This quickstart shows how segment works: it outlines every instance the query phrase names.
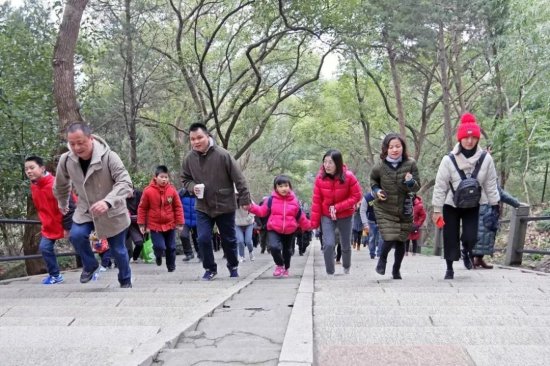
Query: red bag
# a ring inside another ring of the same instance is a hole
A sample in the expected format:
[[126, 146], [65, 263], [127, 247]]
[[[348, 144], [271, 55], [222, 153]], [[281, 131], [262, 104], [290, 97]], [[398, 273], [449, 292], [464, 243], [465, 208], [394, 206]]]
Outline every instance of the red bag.
[[106, 238], [105, 238], [98, 241], [93, 241], [92, 244], [92, 249], [96, 252], [100, 254], [106, 252], [108, 249], [109, 251], [109, 246], [108, 242]]

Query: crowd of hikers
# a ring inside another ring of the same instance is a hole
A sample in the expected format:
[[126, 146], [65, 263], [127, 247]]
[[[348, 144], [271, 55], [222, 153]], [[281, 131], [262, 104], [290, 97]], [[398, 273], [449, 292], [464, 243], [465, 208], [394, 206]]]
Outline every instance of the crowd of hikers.
[[[343, 274], [349, 274], [352, 266], [352, 248], [359, 250], [367, 245], [371, 259], [377, 258], [376, 273], [385, 276], [389, 253], [394, 248], [394, 259], [391, 271], [393, 279], [401, 280], [401, 265], [411, 246], [413, 255], [417, 252], [420, 233], [427, 215], [420, 196], [421, 182], [417, 162], [409, 156], [404, 138], [397, 134], [389, 134], [383, 139], [379, 161], [371, 170], [369, 190], [364, 195], [356, 176], [345, 166], [341, 152], [332, 148], [324, 155], [314, 185], [311, 208], [296, 198], [290, 177], [280, 174], [273, 180], [273, 191], [257, 204], [252, 200], [247, 182], [237, 162], [229, 152], [217, 145], [204, 124], [195, 123], [190, 126], [189, 134], [192, 150], [183, 160], [181, 177], [183, 188], [178, 191], [170, 183], [170, 173], [166, 166], [158, 165], [149, 185], [141, 191], [133, 185], [129, 174], [120, 158], [101, 137], [94, 135], [86, 123], [75, 123], [67, 129], [68, 152], [61, 155], [55, 176], [46, 171], [43, 159], [34, 155], [26, 159], [25, 171], [31, 182], [32, 197], [42, 223], [41, 251], [49, 273], [42, 283], [49, 285], [64, 282], [54, 251], [55, 240], [68, 238], [82, 260], [81, 283], [90, 282], [96, 274], [116, 266], [121, 288], [131, 288], [131, 264], [138, 264], [141, 257], [151, 257], [159, 267], [165, 262], [168, 273], [176, 271], [176, 240], [181, 239], [185, 263], [198, 256], [204, 269], [203, 280], [211, 281], [219, 274], [213, 251], [222, 250], [230, 277], [238, 277], [239, 263], [255, 260], [254, 250], [259, 246], [262, 254], [268, 251], [276, 265], [273, 276], [287, 278], [297, 243], [299, 255], [303, 255], [312, 238], [312, 231], [320, 239], [327, 275], [335, 275], [337, 264], [341, 264]], [[442, 158], [435, 180], [432, 202], [434, 224], [443, 231], [446, 266], [445, 279], [454, 279], [453, 263], [462, 259], [466, 268], [493, 268], [483, 260], [485, 255], [492, 255], [499, 217], [500, 201], [519, 208], [520, 202], [499, 188], [490, 148], [483, 149], [480, 144], [481, 132], [473, 114], [465, 113], [457, 130], [457, 143], [453, 150]], [[94, 251], [101, 257], [97, 261]]]

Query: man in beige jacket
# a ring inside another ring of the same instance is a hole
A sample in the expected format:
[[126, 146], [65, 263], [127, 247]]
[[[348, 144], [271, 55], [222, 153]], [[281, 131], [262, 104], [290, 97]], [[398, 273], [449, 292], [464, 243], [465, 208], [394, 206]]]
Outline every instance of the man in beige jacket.
[[89, 282], [98, 268], [98, 263], [91, 248], [90, 239], [98, 240], [103, 238], [107, 238], [112, 255], [118, 265], [119, 271], [118, 279], [122, 288], [132, 288], [128, 254], [125, 245], [126, 231], [130, 224], [130, 219], [126, 206], [126, 199], [132, 190], [132, 184], [129, 174], [119, 156], [111, 150], [105, 141], [96, 135], [92, 135], [90, 128], [85, 123], [77, 123], [70, 126], [67, 131], [67, 138], [69, 143], [70, 151], [62, 155], [59, 162], [53, 191], [58, 201], [60, 210], [63, 214], [68, 208], [68, 200], [72, 185], [79, 197], [70, 234], [70, 240], [83, 263], [83, 269], [80, 279], [81, 284]]

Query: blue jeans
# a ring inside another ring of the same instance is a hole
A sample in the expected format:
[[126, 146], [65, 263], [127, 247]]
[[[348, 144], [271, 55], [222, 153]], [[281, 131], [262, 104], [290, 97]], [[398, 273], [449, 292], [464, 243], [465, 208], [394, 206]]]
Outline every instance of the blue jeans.
[[246, 226], [235, 226], [237, 244], [238, 248], [238, 254], [241, 258], [245, 256], [245, 244], [248, 249], [249, 253], [253, 253], [253, 244], [252, 240], [253, 228], [253, 224]]
[[[99, 265], [93, 253], [89, 239], [90, 232], [94, 229], [94, 224], [91, 222], [80, 224], [73, 222], [70, 234], [70, 240], [78, 255], [81, 257], [84, 271], [92, 271]], [[119, 269], [118, 280], [120, 284], [125, 284], [131, 282], [131, 270], [129, 264], [129, 259], [128, 252], [125, 245], [127, 230], [125, 229], [120, 233], [107, 239], [111, 253]]]
[[109, 249], [102, 253], [99, 253], [99, 255], [101, 259], [101, 266], [105, 267], [106, 268], [110, 266], [112, 264], [111, 259], [111, 254], [110, 249]]
[[175, 262], [176, 258], [175, 229], [162, 232], [150, 230], [154, 253], [156, 257], [162, 257], [163, 253], [167, 254], [166, 255], [166, 265], [168, 269], [175, 269], [176, 267]]
[[220, 215], [213, 218], [202, 212], [197, 211], [197, 220], [198, 242], [203, 262], [203, 268], [217, 273], [217, 265], [214, 258], [214, 254], [212, 242], [214, 224], [217, 225], [221, 238], [222, 246], [226, 256], [228, 268], [237, 268], [239, 263], [236, 254], [237, 248], [237, 244], [235, 228], [235, 212]]
[[[376, 250], [376, 256], [380, 257], [382, 248], [383, 239], [378, 226], [376, 222], [370, 221], [368, 221], [369, 229], [369, 233], [368, 237], [369, 243], [369, 249], [370, 255], [375, 255], [375, 248]], [[378, 247], [377, 244], [377, 236], [378, 238]]]
[[60, 272], [59, 266], [57, 260], [54, 249], [54, 245], [56, 240], [49, 239], [43, 236], [42, 236], [41, 240], [39, 244], [39, 248], [42, 254], [42, 256], [46, 264], [47, 270], [49, 275], [53, 277], [59, 276]]

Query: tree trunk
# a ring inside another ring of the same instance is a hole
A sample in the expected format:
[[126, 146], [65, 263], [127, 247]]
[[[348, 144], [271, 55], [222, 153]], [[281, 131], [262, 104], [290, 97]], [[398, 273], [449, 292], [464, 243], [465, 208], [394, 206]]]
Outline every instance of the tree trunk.
[[465, 113], [466, 109], [464, 97], [464, 93], [462, 79], [462, 68], [460, 54], [460, 40], [462, 37], [462, 33], [455, 30], [454, 43], [454, 49], [455, 59], [454, 68], [456, 80], [456, 85], [458, 96], [460, 108], [460, 113], [461, 115]]
[[[26, 255], [40, 254], [39, 245], [41, 237], [41, 225], [26, 225], [24, 230], [23, 241], [23, 254]], [[34, 275], [46, 273], [45, 262], [41, 259], [25, 260], [27, 275]], [[26, 220], [38, 220], [38, 214], [30, 195], [27, 198], [27, 211]]]
[[444, 28], [443, 23], [440, 19], [439, 26], [439, 32], [438, 36], [439, 44], [439, 59], [441, 71], [441, 77], [442, 93], [443, 97], [442, 101], [444, 109], [444, 127], [446, 146], [446, 151], [451, 151], [453, 148], [453, 137], [450, 113], [450, 105], [449, 88], [447, 76], [447, 63], [444, 39]]
[[404, 112], [400, 83], [396, 62], [396, 56], [394, 50], [393, 45], [390, 41], [386, 31], [383, 31], [383, 35], [386, 42], [386, 47], [390, 64], [392, 78], [396, 100], [396, 102], [400, 132], [401, 136], [406, 140], [406, 122]]
[[353, 65], [354, 77], [354, 83], [358, 105], [359, 116], [363, 131], [364, 134], [365, 144], [367, 151], [367, 160], [370, 165], [374, 167], [374, 156], [372, 151], [372, 147], [370, 141], [370, 124], [365, 114], [363, 109], [364, 99], [364, 95], [361, 95], [359, 88], [357, 70], [356, 66], [354, 61]]
[[[129, 92], [129, 122], [128, 130], [131, 148], [130, 155], [130, 173], [137, 173], [137, 147], [136, 122], [138, 107], [136, 102], [136, 98], [134, 76], [134, 53], [131, 20], [131, 0], [125, 0], [125, 19], [126, 21], [124, 25], [126, 40], [126, 53], [125, 57], [126, 67], [126, 81]], [[128, 111], [124, 111], [126, 115], [128, 115]]]
[[61, 141], [66, 128], [74, 122], [81, 122], [82, 118], [79, 112], [79, 107], [76, 97], [74, 77], [74, 55], [79, 32], [81, 19], [88, 0], [68, 0], [65, 6], [63, 16], [54, 50], [53, 62], [54, 76], [54, 91], [56, 104], [59, 116], [59, 133]]

